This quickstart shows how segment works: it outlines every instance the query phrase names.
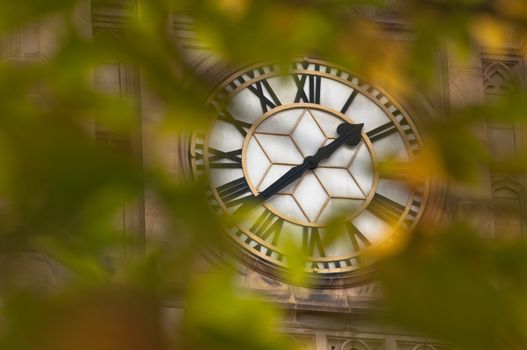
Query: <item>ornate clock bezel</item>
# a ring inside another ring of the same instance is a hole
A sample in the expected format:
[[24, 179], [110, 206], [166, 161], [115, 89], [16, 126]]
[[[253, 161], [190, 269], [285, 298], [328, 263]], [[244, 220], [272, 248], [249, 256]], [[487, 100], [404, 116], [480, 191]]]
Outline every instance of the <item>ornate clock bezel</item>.
[[[311, 58], [301, 61], [325, 66], [343, 72], [339, 76], [311, 70], [290, 70], [288, 74], [302, 74], [319, 75], [342, 83], [357, 90], [383, 110], [386, 115], [393, 121], [399, 134], [404, 134], [402, 127], [396, 119], [394, 110], [390, 111], [389, 106], [394, 106], [396, 112], [400, 113], [409, 125], [416, 138], [416, 142], [421, 149], [423, 144], [420, 129], [415, 125], [414, 120], [398, 102], [389, 94], [381, 88], [370, 84], [355, 74], [348, 73], [345, 69], [325, 61]], [[353, 266], [349, 269], [331, 272], [317, 273], [316, 269], [306, 272], [307, 282], [310, 287], [337, 288], [351, 286], [370, 282], [374, 277], [375, 271], [370, 264], [363, 264], [359, 266]], [[259, 252], [249, 250], [231, 235], [227, 234], [236, 247], [236, 255], [245, 265], [273, 278], [281, 278], [288, 273], [286, 265], [274, 261], [270, 261]], [[225, 106], [233, 95], [257, 81], [278, 75], [274, 70], [257, 76], [252, 80], [233, 86], [233, 82], [237, 77], [261, 67], [271, 66], [264, 62], [243, 68], [226, 77], [212, 92], [207, 100], [207, 104], [213, 104], [213, 99], [218, 98], [225, 103], [221, 107]], [[434, 187], [432, 179], [425, 179], [426, 189], [422, 197], [421, 208], [408, 229], [413, 230], [417, 224], [423, 223], [430, 209], [427, 205], [434, 194]], [[191, 170], [194, 176], [198, 176], [198, 171], [195, 159], [196, 154], [195, 143], [196, 133], [194, 133], [190, 142], [190, 160]], [[412, 204], [412, 199], [409, 199], [403, 212], [394, 226], [400, 226], [402, 222], [407, 216]], [[407, 138], [401, 137], [410, 157], [414, 159], [415, 155], [411, 150], [412, 146]], [[385, 239], [382, 245], [397, 238], [397, 234], [395, 233]], [[380, 99], [375, 99], [379, 94], [387, 99], [383, 104]], [[357, 258], [364, 254], [363, 249], [351, 258]], [[223, 201], [216, 195], [216, 201], [221, 205]], [[325, 260], [335, 261], [337, 257], [332, 257]], [[227, 87], [231, 88], [229, 92], [225, 94]], [[207, 157], [203, 157], [206, 163]], [[325, 259], [319, 258], [320, 262]], [[356, 83], [351, 81], [356, 79]]]

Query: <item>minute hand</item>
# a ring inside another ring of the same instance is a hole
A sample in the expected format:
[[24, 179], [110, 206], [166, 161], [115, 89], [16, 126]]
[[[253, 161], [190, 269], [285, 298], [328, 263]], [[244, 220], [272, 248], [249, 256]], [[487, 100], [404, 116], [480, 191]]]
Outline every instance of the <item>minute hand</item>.
[[329, 144], [320, 148], [315, 155], [306, 158], [304, 162], [308, 161], [310, 164], [309, 168], [313, 169], [317, 167], [320, 161], [324, 160], [330, 157], [342, 144], [346, 143], [350, 145], [357, 145], [360, 141], [360, 134], [364, 124], [342, 124], [339, 127], [340, 130], [342, 126], [345, 131], [340, 134], [342, 135]]
[[256, 197], [261, 200], [267, 199], [302, 176], [308, 169], [313, 169], [317, 167], [319, 162], [331, 156], [343, 143], [347, 143], [351, 145], [356, 145], [360, 140], [360, 133], [364, 124], [359, 124], [355, 125], [344, 123], [343, 126], [344, 131], [339, 138], [338, 138], [331, 143], [319, 149], [315, 155], [306, 157], [303, 162], [303, 163], [292, 168], [264, 190]]

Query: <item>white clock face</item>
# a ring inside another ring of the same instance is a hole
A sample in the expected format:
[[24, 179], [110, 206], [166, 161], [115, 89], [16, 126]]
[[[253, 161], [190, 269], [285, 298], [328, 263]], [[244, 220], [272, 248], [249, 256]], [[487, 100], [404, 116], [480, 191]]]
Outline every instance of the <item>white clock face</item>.
[[[372, 189], [375, 182], [374, 159], [375, 152], [365, 136], [361, 143], [353, 147], [342, 146], [330, 157], [319, 164], [317, 168], [307, 172], [300, 178], [279, 191], [262, 204], [277, 215], [302, 226], [323, 227], [328, 220], [338, 214], [351, 218], [363, 209], [374, 193]], [[317, 150], [338, 138], [337, 128], [342, 122], [354, 123], [347, 116], [337, 114], [320, 106], [298, 103], [293, 105], [276, 108], [255, 122], [245, 138], [243, 164], [246, 180], [255, 193], [261, 193], [292, 168], [301, 164], [305, 158], [315, 154]]]
[[[287, 267], [288, 258], [283, 247], [293, 241], [303, 247], [307, 257], [306, 272], [315, 272], [322, 282], [326, 276], [350, 276], [361, 268], [361, 255], [366, 249], [393, 239], [398, 228], [411, 229], [422, 215], [429, 190], [427, 181], [410, 187], [405, 180], [405, 173], [422, 147], [420, 137], [412, 121], [394, 101], [381, 91], [347, 72], [323, 62], [306, 60], [294, 64], [289, 74], [280, 76], [278, 66], [267, 65], [249, 69], [232, 77], [219, 88], [210, 101], [217, 111], [217, 117], [208, 132], [194, 135], [191, 150], [191, 159], [196, 176], [208, 176], [211, 189], [210, 202], [218, 213], [231, 214], [250, 205], [250, 214], [241, 223], [227, 229], [230, 235], [246, 254], [253, 266], [260, 266], [267, 272]], [[355, 144], [344, 142], [345, 137], [338, 129], [342, 123], [353, 129], [363, 124]], [[342, 234], [330, 239], [326, 223], [337, 216], [342, 222]], [[315, 165], [306, 167], [306, 158], [316, 156], [325, 145], [333, 150]], [[386, 164], [395, 171], [380, 174], [378, 168]]]

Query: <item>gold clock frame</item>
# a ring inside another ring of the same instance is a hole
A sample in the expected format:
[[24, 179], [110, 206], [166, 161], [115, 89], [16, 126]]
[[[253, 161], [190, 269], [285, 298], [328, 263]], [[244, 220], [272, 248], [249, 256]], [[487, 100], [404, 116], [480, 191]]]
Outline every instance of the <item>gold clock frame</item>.
[[[264, 121], [278, 113], [295, 108], [307, 110], [310, 109], [316, 109], [324, 111], [340, 119], [349, 123], [353, 122], [348, 116], [321, 105], [308, 103], [293, 103], [279, 106], [269, 111], [256, 120], [248, 131], [242, 147], [242, 168], [244, 175], [251, 190], [255, 196], [259, 193], [249, 176], [246, 163], [247, 148], [251, 137], [255, 132], [259, 125]], [[366, 197], [363, 203], [348, 219], [351, 219], [361, 212], [367, 207], [376, 191], [379, 179], [378, 172], [374, 172], [373, 181], [370, 191], [364, 196]], [[289, 217], [278, 211], [273, 207], [265, 202], [261, 204], [276, 215], [288, 221], [300, 226], [319, 227], [325, 227], [321, 224], [303, 222]], [[361, 140], [365, 143], [372, 160], [375, 169], [378, 166], [375, 152], [371, 143], [364, 133], [361, 133]], [[318, 217], [320, 216], [328, 202], [326, 202], [319, 212]], [[319, 181], [327, 194], [328, 192], [320, 180]], [[338, 168], [336, 167], [324, 166], [324, 168]], [[280, 135], [278, 134], [268, 133], [272, 135]], [[331, 196], [334, 199], [339, 197]], [[297, 123], [301, 121], [301, 116]], [[292, 165], [299, 165], [297, 164], [289, 164]], [[298, 188], [299, 182], [296, 187]]]
[[[385, 105], [375, 98], [379, 93], [389, 101], [403, 117], [410, 127], [421, 149], [423, 144], [421, 135], [413, 120], [402, 106], [389, 94], [381, 88], [371, 85], [355, 74], [345, 73], [363, 84], [355, 83], [348, 79], [318, 71], [306, 69], [291, 69], [286, 74], [306, 74], [319, 76], [337, 81], [358, 91], [364, 96], [381, 108], [396, 127], [399, 135], [404, 135], [404, 131], [389, 109]], [[370, 281], [373, 276], [374, 271], [368, 264], [359, 266], [351, 266], [350, 268], [326, 269], [322, 273], [317, 269], [306, 269], [308, 283], [313, 286], [336, 288], [364, 283]], [[214, 99], [218, 97], [221, 102], [216, 107], [218, 111], [222, 110], [234, 95], [259, 80], [265, 79], [279, 75], [276, 71], [268, 72], [260, 75], [239, 85], [228, 93], [219, 94], [237, 77], [259, 68], [273, 65], [265, 62], [246, 67], [237, 71], [226, 78], [213, 91], [207, 100], [207, 104], [213, 104]], [[287, 272], [287, 264], [274, 260], [270, 261], [267, 255], [257, 251], [248, 250], [247, 247], [229, 234], [236, 245], [241, 247], [236, 254], [244, 263], [261, 272], [272, 277], [284, 276]], [[425, 188], [419, 212], [407, 230], [412, 230], [421, 220], [426, 210], [431, 194], [432, 187], [430, 178], [424, 181]], [[404, 210], [397, 221], [392, 227], [397, 229], [409, 214], [416, 192], [412, 190]], [[346, 69], [322, 60], [309, 58], [302, 61], [346, 72]], [[196, 134], [191, 137], [190, 155], [192, 172], [197, 175], [195, 142]], [[308, 262], [333, 262], [345, 257], [330, 256], [332, 257], [309, 257]], [[403, 141], [411, 162], [416, 159], [409, 141], [406, 137], [400, 137]], [[267, 247], [270, 243], [263, 240], [246, 229], [240, 228], [256, 242]], [[210, 186], [217, 203], [225, 213], [227, 209], [211, 182]], [[205, 170], [209, 169], [207, 152], [209, 130], [207, 130], [204, 145], [204, 154]], [[384, 242], [377, 244], [379, 246], [390, 243], [397, 238], [397, 230], [394, 229], [391, 235], [387, 236]], [[367, 261], [367, 253], [364, 249], [351, 257], [358, 260]], [[249, 130], [254, 130], [259, 123], [269, 115], [277, 112], [273, 109], [260, 117]], [[249, 131], [243, 143], [242, 154], [245, 152], [250, 134]], [[317, 109], [324, 109], [333, 114], [340, 113], [320, 105], [315, 105]], [[252, 193], [257, 193], [256, 189], [250, 184]], [[275, 247], [275, 251], [281, 254], [285, 253]], [[379, 176], [377, 169], [375, 169], [375, 179]], [[375, 193], [377, 189], [372, 187], [371, 193]], [[298, 107], [302, 104], [294, 104]], [[343, 114], [344, 118], [350, 119]], [[377, 94], [373, 95], [376, 90]]]

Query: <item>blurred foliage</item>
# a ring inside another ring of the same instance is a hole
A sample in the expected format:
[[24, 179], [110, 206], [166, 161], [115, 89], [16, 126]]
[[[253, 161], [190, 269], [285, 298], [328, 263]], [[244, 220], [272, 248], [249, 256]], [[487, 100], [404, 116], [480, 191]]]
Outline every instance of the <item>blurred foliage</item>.
[[[478, 46], [496, 48], [526, 39], [527, 3], [523, 0], [273, 0], [115, 1], [114, 8], [125, 13], [119, 32], [120, 41], [93, 39], [87, 14], [103, 1], [51, 0], [0, 1], [0, 27], [3, 58], [0, 62], [0, 283], [1, 298], [0, 347], [4, 349], [163, 349], [169, 348], [248, 349], [286, 349], [295, 347], [277, 331], [281, 316], [278, 310], [240, 290], [230, 266], [209, 271], [201, 265], [204, 244], [223, 245], [219, 219], [208, 213], [202, 183], [184, 182], [163, 165], [165, 144], [191, 129], [205, 126], [210, 114], [203, 101], [212, 84], [209, 78], [197, 74], [170, 30], [173, 15], [193, 17], [197, 36], [220, 57], [234, 65], [270, 60], [286, 65], [293, 57], [314, 55], [324, 57], [386, 87], [399, 98], [427, 95], [439, 96], [444, 88], [440, 62], [445, 52], [456, 65], [469, 64]], [[378, 268], [384, 285], [386, 321], [466, 348], [523, 349], [527, 343], [527, 288], [526, 279], [527, 246], [520, 240], [490, 240], [471, 226], [445, 222], [442, 228], [422, 228], [403, 245], [382, 258]], [[463, 106], [445, 107], [447, 113], [423, 111], [429, 148], [415, 169], [415, 176], [435, 176], [457, 187], [484, 188], [480, 175], [489, 168], [521, 178], [527, 167], [524, 148], [505, 158], [495, 158], [476, 129], [487, 123], [513, 123], [523, 129], [527, 110], [527, 95], [520, 81], [515, 84], [508, 95]], [[159, 119], [151, 122], [148, 136], [160, 144], [155, 150], [144, 150], [139, 140], [141, 132], [140, 103], [134, 93], [121, 95], [94, 87], [94, 68], [116, 61], [135, 69], [146, 89], [164, 108]], [[145, 197], [157, 202], [167, 222], [161, 223], [170, 234], [158, 244], [141, 236], [141, 221], [123, 234], [124, 209], [136, 208]], [[12, 53], [8, 48], [25, 29], [37, 23], [42, 26], [41, 57], [24, 57], [20, 47]], [[18, 262], [20, 252], [53, 258], [52, 277]], [[165, 307], [175, 295], [186, 303], [185, 314], [171, 314]], [[94, 143], [96, 127], [122, 143], [118, 148], [100, 138]], [[396, 18], [379, 22], [370, 15], [379, 12]], [[302, 276], [292, 271], [291, 281], [302, 282]], [[393, 40], [395, 30], [408, 41]], [[30, 282], [36, 274], [39, 283]]]
[[[404, 251], [382, 262], [381, 267], [383, 284], [389, 308], [385, 316], [390, 320], [436, 336], [442, 339], [448, 339], [462, 348], [521, 348], [525, 342], [525, 302], [527, 275], [525, 260], [527, 256], [527, 247], [524, 241], [507, 242], [483, 240], [471, 227], [458, 224], [447, 228], [416, 233]], [[401, 283], [407, 286], [401, 294]]]

